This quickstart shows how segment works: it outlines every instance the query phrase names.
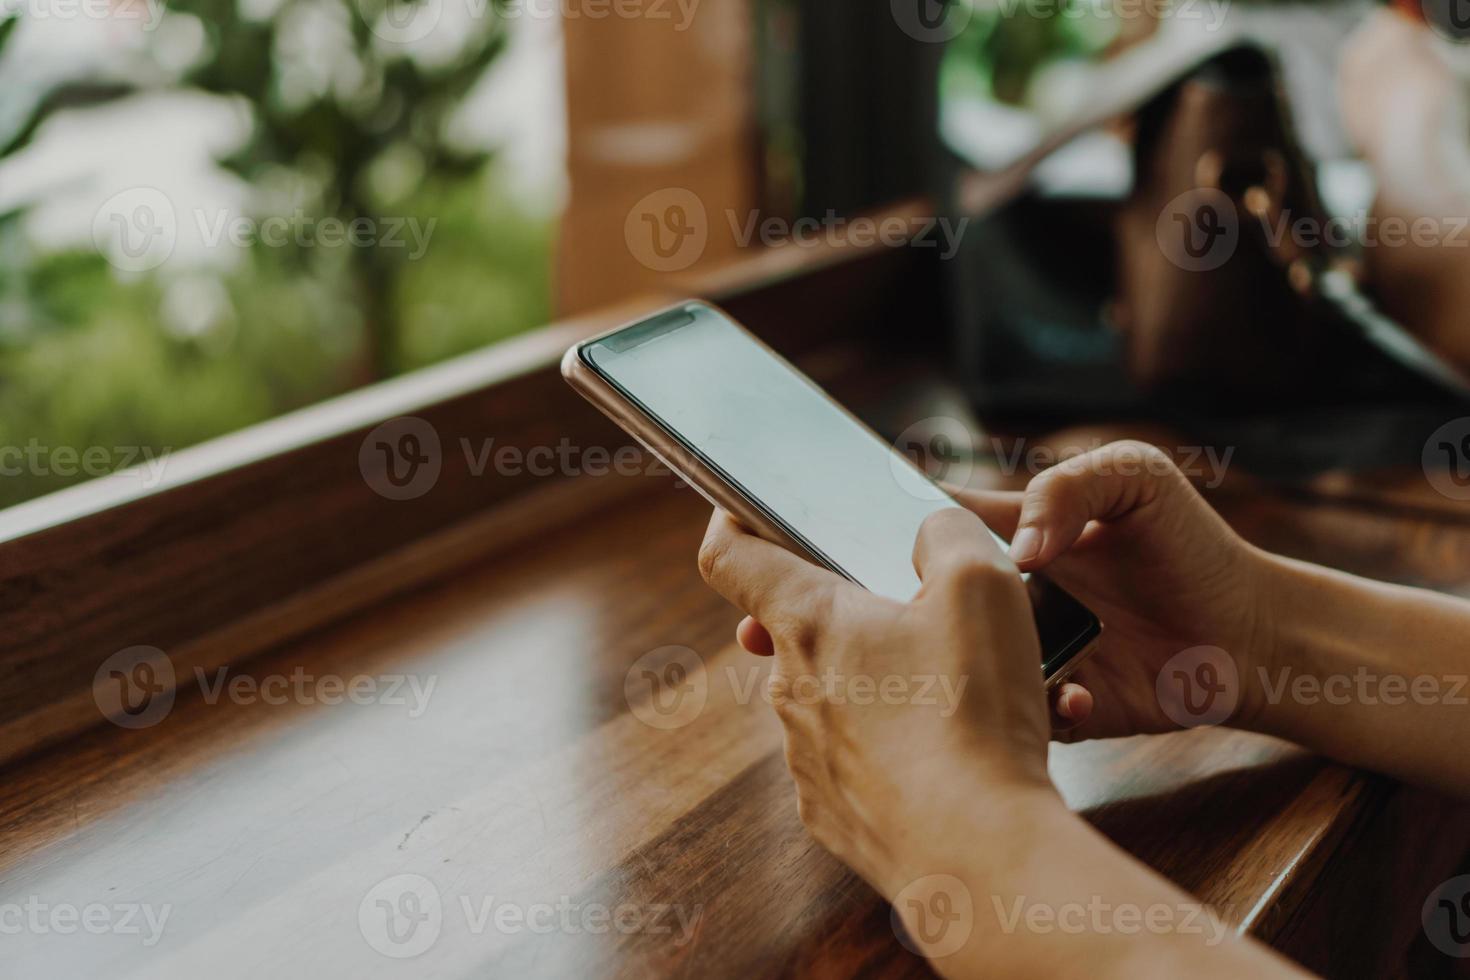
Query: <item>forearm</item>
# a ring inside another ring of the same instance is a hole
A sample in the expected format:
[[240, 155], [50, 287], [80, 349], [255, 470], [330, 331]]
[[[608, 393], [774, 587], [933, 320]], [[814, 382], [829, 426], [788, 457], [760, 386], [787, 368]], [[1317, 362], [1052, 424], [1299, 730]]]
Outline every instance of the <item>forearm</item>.
[[1242, 679], [1249, 705], [1245, 726], [1303, 745], [1340, 761], [1460, 795], [1470, 795], [1470, 760], [1455, 749], [1470, 742], [1470, 603], [1431, 592], [1384, 584], [1285, 559], [1270, 559], [1272, 607], [1270, 649]]
[[1213, 912], [1111, 844], [1047, 791], [1027, 800], [992, 803], [978, 816], [973, 800], [995, 797], [982, 789], [972, 796], [972, 805], [940, 832], [930, 829], [912, 844], [901, 871], [886, 887], [911, 937], [921, 944], [928, 939], [932, 965], [947, 977], [1084, 978], [1194, 977], [1299, 977], [1296, 967], [1255, 942], [1238, 936]]

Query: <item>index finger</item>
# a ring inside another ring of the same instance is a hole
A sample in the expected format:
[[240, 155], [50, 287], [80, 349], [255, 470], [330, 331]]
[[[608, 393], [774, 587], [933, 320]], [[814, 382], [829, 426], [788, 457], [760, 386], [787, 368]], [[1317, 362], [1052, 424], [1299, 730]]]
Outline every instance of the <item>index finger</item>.
[[961, 506], [979, 516], [986, 526], [1000, 536], [1008, 540], [1014, 535], [1020, 520], [1024, 493], [1020, 491], [1008, 491], [972, 489], [946, 484], [942, 488]]
[[963, 577], [974, 571], [997, 572], [1001, 575], [1019, 580], [1019, 574], [978, 514], [957, 506], [946, 508], [930, 515], [920, 527], [913, 553], [914, 568], [925, 585], [950, 577]]

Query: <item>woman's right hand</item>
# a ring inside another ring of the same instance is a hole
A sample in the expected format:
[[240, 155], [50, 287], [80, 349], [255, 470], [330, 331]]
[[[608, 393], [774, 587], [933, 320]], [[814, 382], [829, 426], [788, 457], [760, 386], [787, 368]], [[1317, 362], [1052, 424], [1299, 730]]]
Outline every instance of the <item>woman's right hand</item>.
[[1064, 741], [1160, 732], [1214, 722], [1249, 727], [1262, 706], [1257, 672], [1272, 670], [1273, 621], [1271, 575], [1275, 559], [1244, 541], [1212, 510], [1165, 453], [1142, 442], [1117, 442], [1068, 460], [1036, 476], [1023, 493], [957, 490], [956, 498], [999, 534], [1012, 538], [1011, 556], [1022, 571], [1043, 572], [1096, 613], [1105, 626], [1098, 648], [1053, 697], [1055, 736]]
[[[1105, 625], [1096, 650], [1051, 697], [1053, 737], [1063, 742], [1164, 732], [1206, 724], [1257, 727], [1266, 702], [1258, 678], [1275, 672], [1273, 582], [1280, 561], [1244, 541], [1208, 505], [1166, 454], [1147, 443], [1128, 441], [1110, 444], [1063, 462], [1035, 476], [1023, 493], [947, 488], [959, 503], [978, 515], [993, 531], [1012, 540], [1011, 557], [1023, 572], [1043, 572], [1094, 612]], [[773, 647], [765, 628], [747, 616], [736, 633], [748, 651], [769, 656]]]

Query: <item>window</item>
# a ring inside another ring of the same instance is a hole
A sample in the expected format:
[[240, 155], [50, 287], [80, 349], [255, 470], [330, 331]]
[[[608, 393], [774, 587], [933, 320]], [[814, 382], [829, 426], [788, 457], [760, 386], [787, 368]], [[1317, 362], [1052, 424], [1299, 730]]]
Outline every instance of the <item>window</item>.
[[18, 0], [0, 8], [0, 172], [0, 391], [0, 506], [167, 453], [311, 402], [481, 346], [545, 323], [554, 315], [553, 253], [566, 194], [564, 91], [559, 23], [552, 12], [467, 0], [395, 6], [367, 0], [121, 0], [112, 6]]
[[164, 470], [172, 451], [639, 293], [683, 291], [679, 277], [766, 247], [799, 217], [850, 214], [923, 189], [923, 147], [933, 131], [927, 100], [915, 97], [940, 47], [915, 43], [890, 16], [853, 18], [845, 0], [165, 0], [0, 0], [0, 507], [131, 465], [145, 482]]

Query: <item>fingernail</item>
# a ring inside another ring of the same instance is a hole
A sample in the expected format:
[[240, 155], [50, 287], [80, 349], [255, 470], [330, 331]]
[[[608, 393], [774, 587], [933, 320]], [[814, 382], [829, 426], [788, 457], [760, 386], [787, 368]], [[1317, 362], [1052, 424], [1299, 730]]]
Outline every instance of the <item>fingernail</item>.
[[1011, 543], [1010, 554], [1012, 560], [1018, 564], [1029, 562], [1038, 556], [1041, 551], [1043, 540], [1043, 535], [1039, 529], [1027, 526], [1018, 530]]

